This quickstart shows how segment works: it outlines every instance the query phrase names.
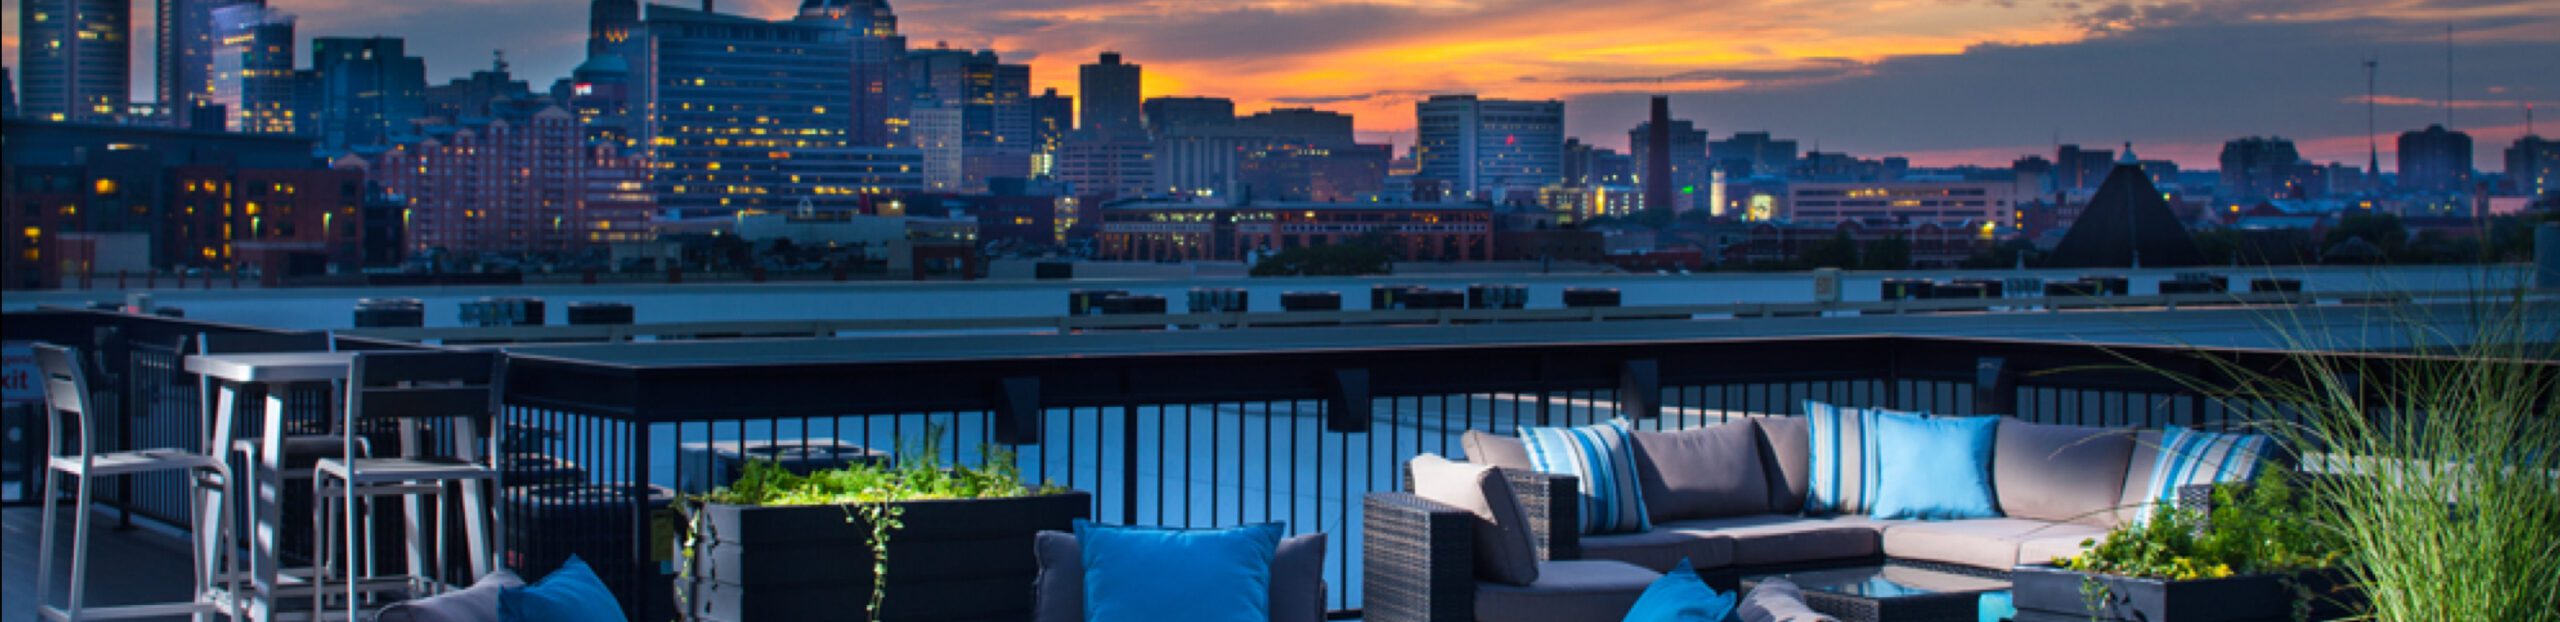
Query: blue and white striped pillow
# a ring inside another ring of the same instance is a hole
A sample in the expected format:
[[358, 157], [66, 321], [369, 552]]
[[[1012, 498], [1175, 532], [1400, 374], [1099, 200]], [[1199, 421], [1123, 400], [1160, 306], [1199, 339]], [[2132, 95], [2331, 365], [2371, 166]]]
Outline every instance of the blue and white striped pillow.
[[2269, 437], [2259, 434], [2203, 432], [2170, 425], [2163, 435], [2148, 487], [2140, 498], [2146, 505], [2136, 519], [2147, 518], [2150, 504], [2176, 504], [2179, 489], [2187, 486], [2248, 481], [2257, 475], [2272, 445]]
[[1641, 484], [1634, 460], [1632, 439], [1623, 419], [1604, 424], [1573, 428], [1522, 427], [1520, 434], [1533, 469], [1542, 473], [1573, 475], [1578, 478], [1581, 495], [1581, 534], [1645, 532], [1651, 528], [1643, 501]]
[[1817, 515], [1838, 514], [1866, 514], [1871, 510], [1881, 476], [1878, 444], [1872, 431], [1879, 414], [1889, 412], [1925, 417], [1927, 413], [1844, 407], [1808, 400], [1803, 403], [1809, 439], [1809, 478], [1804, 513]]

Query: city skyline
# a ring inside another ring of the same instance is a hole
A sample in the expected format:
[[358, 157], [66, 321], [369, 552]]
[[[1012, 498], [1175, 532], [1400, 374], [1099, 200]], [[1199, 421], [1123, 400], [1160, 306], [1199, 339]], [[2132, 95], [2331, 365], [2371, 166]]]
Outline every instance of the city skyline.
[[[2362, 60], [2381, 58], [2380, 98], [2385, 169], [2393, 168], [2392, 134], [2444, 122], [2446, 27], [2454, 34], [2453, 128], [2472, 134], [2482, 162], [2524, 133], [2523, 105], [2560, 110], [2560, 73], [2536, 60], [2560, 56], [2560, 5], [2494, 0], [2443, 7], [2427, 2], [2356, 0], [2300, 10], [2286, 3], [2036, 6], [1993, 3], [1876, 3], [1865, 12], [1744, 3], [1709, 14], [1677, 3], [1639, 2], [1564, 8], [1510, 2], [1392, 1], [1116, 2], [965, 0], [897, 3], [914, 47], [990, 48], [1033, 69], [1033, 88], [1078, 95], [1077, 66], [1110, 49], [1147, 68], [1146, 96], [1229, 96], [1243, 112], [1306, 105], [1355, 114], [1364, 138], [1412, 145], [1413, 103], [1437, 93], [1475, 93], [1492, 98], [1565, 100], [1567, 135], [1621, 150], [1625, 130], [1643, 120], [1646, 95], [1672, 94], [1675, 116], [1695, 121], [1715, 139], [1762, 129], [1825, 151], [1907, 156], [1919, 165], [2000, 164], [2022, 154], [2050, 154], [2054, 142], [2114, 147], [2130, 140], [2145, 157], [2204, 166], [2230, 137], [2277, 134], [2295, 140], [2308, 160], [2355, 164], [2364, 161]], [[300, 38], [380, 35], [408, 38], [436, 83], [488, 66], [490, 49], [503, 47], [518, 75], [540, 83], [566, 74], [584, 55], [585, 2], [489, 3], [466, 0], [362, 6], [345, 0], [275, 0], [275, 8], [301, 17]], [[786, 15], [799, 0], [727, 0], [718, 10], [764, 17]], [[136, 2], [134, 46], [150, 47], [150, 2]], [[18, 2], [5, 20], [14, 68]], [[151, 76], [150, 54], [137, 52], [135, 76]], [[150, 80], [136, 79], [137, 99], [149, 99]]]

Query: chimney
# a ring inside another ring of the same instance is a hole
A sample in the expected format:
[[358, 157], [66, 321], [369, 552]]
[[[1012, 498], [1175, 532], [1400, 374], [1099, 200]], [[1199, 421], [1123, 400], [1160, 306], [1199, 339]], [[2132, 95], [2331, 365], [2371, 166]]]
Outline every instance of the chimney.
[[1644, 176], [1646, 209], [1672, 209], [1675, 205], [1676, 197], [1672, 177], [1670, 116], [1667, 96], [1654, 96], [1651, 100], [1651, 112], [1647, 136], [1648, 154]]

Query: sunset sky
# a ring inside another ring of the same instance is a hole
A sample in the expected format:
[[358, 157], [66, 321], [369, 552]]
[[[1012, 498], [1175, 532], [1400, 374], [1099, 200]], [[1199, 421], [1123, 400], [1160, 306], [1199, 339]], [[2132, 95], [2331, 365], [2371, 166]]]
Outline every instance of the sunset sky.
[[[1309, 106], [1353, 113], [1369, 138], [1409, 144], [1413, 102], [1436, 92], [1567, 100], [1570, 134], [1607, 146], [1622, 146], [1649, 93], [1671, 93], [1677, 116], [1698, 121], [1716, 138], [1757, 129], [1858, 156], [1904, 154], [1923, 164], [2004, 164], [2021, 153], [2050, 153], [2054, 140], [2110, 147], [2129, 140], [2142, 155], [2209, 169], [2223, 139], [2269, 133], [2298, 140], [2309, 158], [2361, 164], [2365, 158], [2364, 58], [2379, 57], [2384, 164], [2391, 167], [2390, 134], [2445, 121], [2448, 26], [2453, 30], [2453, 126], [2475, 135], [2482, 169], [2499, 170], [2498, 152], [2525, 130], [2525, 105], [2540, 108], [2542, 135], [2560, 133], [2560, 5], [2552, 0], [2176, 0], [2164, 2], [1969, 0], [905, 0], [896, 6], [912, 47], [993, 48], [1009, 61], [1033, 64], [1035, 87], [1074, 93], [1075, 66], [1111, 49], [1146, 67], [1147, 94], [1232, 96], [1244, 112], [1276, 106]], [[518, 73], [541, 87], [580, 62], [586, 0], [270, 0], [273, 6], [301, 17], [301, 36], [406, 36], [437, 82], [487, 66], [490, 49], [504, 48]], [[769, 17], [787, 15], [800, 0], [719, 0], [720, 10]], [[15, 67], [19, 0], [8, 0], [8, 64]], [[148, 72], [150, 32], [137, 32], [137, 72]], [[150, 1], [137, 0], [138, 23], [147, 24]]]

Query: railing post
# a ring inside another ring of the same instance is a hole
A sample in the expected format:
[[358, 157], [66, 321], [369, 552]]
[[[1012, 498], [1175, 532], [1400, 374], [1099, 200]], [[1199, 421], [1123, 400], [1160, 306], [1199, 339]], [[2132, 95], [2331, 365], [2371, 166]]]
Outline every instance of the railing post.
[[1123, 465], [1122, 485], [1123, 489], [1121, 524], [1136, 524], [1139, 514], [1139, 427], [1136, 403], [1133, 399], [1122, 406], [1122, 447], [1121, 458]]
[[[630, 600], [625, 613], [635, 620], [647, 615], [653, 600], [645, 595], [652, 593], [644, 582], [660, 580], [651, 547], [657, 544], [652, 522], [657, 518], [652, 513], [650, 501], [651, 483], [649, 479], [652, 435], [652, 426], [636, 416], [628, 425], [632, 426], [632, 446], [623, 449], [632, 453], [631, 471], [627, 477], [632, 484], [626, 487], [630, 496], [633, 561], [629, 576], [624, 577], [627, 593], [644, 596]], [[504, 544], [504, 526], [500, 525], [500, 535], [493, 536], [498, 543]], [[504, 565], [505, 551], [501, 550], [498, 565]], [[683, 557], [670, 550], [670, 555], [679, 560]], [[673, 529], [684, 529], [683, 525], [673, 525]]]
[[1008, 445], [1035, 445], [1041, 443], [1044, 429], [1043, 411], [1040, 405], [1040, 379], [1036, 376], [1003, 378], [998, 388], [993, 410], [994, 442]]
[[2016, 389], [2014, 369], [2007, 365], [2004, 357], [1982, 357], [1977, 360], [1974, 405], [1975, 414], [2006, 414], [2017, 415], [2014, 402]]
[[1333, 372], [1327, 395], [1326, 429], [1338, 433], [1358, 433], [1370, 431], [1372, 424], [1372, 404], [1368, 371], [1364, 369], [1346, 369]]
[[1618, 401], [1621, 412], [1631, 419], [1639, 420], [1657, 418], [1660, 413], [1660, 397], [1661, 387], [1658, 361], [1654, 359], [1625, 360], [1621, 366]]

